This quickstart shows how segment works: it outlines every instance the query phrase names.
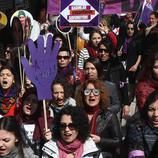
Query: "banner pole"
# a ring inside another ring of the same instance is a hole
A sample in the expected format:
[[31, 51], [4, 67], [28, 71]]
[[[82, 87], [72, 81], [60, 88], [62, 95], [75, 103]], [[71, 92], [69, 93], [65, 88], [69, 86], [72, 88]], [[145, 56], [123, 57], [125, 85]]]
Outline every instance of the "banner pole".
[[20, 77], [21, 86], [22, 90], [24, 87], [22, 77], [22, 73], [21, 60], [20, 52], [20, 48], [18, 46], [18, 57], [19, 63]]
[[44, 118], [45, 129], [47, 132], [48, 128], [47, 118], [46, 105], [46, 100], [43, 100], [43, 104]]

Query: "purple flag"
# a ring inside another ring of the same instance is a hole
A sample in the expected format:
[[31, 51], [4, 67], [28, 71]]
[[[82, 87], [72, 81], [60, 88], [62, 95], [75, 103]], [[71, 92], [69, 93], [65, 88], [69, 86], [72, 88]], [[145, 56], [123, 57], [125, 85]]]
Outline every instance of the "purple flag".
[[[106, 14], [115, 14], [131, 12], [136, 12], [140, 6], [144, 1], [145, 0], [100, 0], [100, 8], [101, 6], [100, 11], [102, 15], [103, 12], [104, 16]], [[48, 0], [47, 9], [47, 13], [50, 14], [54, 15], [58, 15], [60, 14], [61, 0]], [[155, 2], [153, 4], [157, 3], [156, 2], [156, 0], [151, 0]]]
[[122, 13], [133, 12], [137, 11], [137, 10], [142, 2], [144, 0], [105, 0], [105, 5], [103, 14], [105, 15], [106, 14], [118, 14]]
[[144, 0], [143, 6], [142, 7], [142, 11], [140, 16], [139, 23], [142, 22], [147, 25], [148, 23], [148, 19], [150, 14], [154, 9], [154, 7], [156, 3], [154, 2], [157, 0]]

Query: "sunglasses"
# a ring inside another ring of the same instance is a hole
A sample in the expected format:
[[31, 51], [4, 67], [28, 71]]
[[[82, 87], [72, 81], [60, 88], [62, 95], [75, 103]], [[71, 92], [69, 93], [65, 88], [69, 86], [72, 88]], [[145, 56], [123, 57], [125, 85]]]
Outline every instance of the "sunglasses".
[[104, 53], [102, 52], [107, 53], [109, 52], [108, 49], [101, 49], [100, 47], [99, 52], [100, 53]]
[[9, 52], [10, 54], [10, 50], [9, 50], [4, 51], [8, 54]]
[[61, 60], [62, 59], [67, 60], [71, 57], [69, 56], [57, 56], [57, 59]]
[[85, 89], [84, 91], [84, 95], [87, 96], [89, 96], [91, 92], [96, 96], [98, 96], [100, 94], [100, 90], [98, 89]]
[[72, 123], [67, 124], [63, 123], [59, 123], [61, 124], [59, 126], [61, 130], [65, 130], [67, 127], [71, 130], [72, 130], [76, 129], [75, 125]]
[[129, 30], [134, 30], [134, 28], [126, 28]]

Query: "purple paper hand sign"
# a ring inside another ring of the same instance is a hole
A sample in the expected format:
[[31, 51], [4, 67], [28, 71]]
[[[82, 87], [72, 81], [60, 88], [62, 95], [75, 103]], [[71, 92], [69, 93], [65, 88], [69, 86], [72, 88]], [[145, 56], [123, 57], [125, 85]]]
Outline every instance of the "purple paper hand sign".
[[48, 35], [46, 49], [44, 47], [44, 41], [42, 36], [40, 36], [37, 40], [37, 48], [36, 46], [32, 40], [29, 40], [28, 43], [29, 50], [32, 58], [32, 64], [29, 64], [26, 58], [22, 57], [21, 61], [24, 68], [25, 72], [30, 80], [34, 83], [37, 89], [38, 97], [39, 100], [47, 99], [51, 99], [52, 98], [51, 91], [51, 84], [55, 77], [57, 72], [57, 55], [59, 48], [59, 43], [57, 43], [55, 44], [53, 50], [52, 47], [52, 37]]

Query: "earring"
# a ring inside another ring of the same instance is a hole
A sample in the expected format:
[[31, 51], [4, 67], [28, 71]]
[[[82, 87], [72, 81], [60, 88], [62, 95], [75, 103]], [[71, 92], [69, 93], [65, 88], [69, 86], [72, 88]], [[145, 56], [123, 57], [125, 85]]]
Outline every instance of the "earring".
[[18, 139], [15, 139], [15, 142], [18, 142]]

